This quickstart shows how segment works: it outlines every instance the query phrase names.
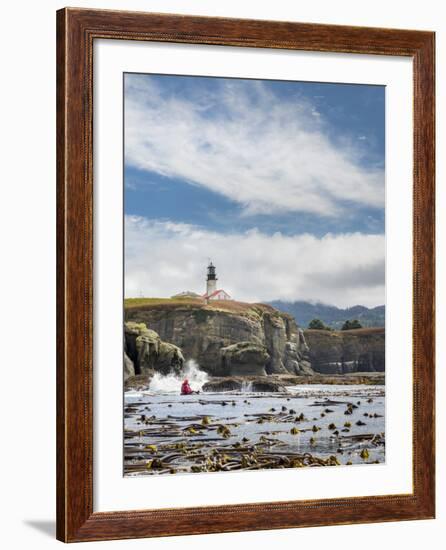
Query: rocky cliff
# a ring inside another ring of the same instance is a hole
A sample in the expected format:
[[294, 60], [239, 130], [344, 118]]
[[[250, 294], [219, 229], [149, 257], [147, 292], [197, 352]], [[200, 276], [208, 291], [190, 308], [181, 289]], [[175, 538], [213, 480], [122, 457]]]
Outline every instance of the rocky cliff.
[[[303, 331], [297, 327], [293, 317], [264, 304], [248, 304], [234, 301], [205, 303], [197, 300], [146, 300], [125, 307], [125, 322], [142, 323], [162, 341], [173, 345], [180, 349], [185, 359], [195, 359], [203, 370], [214, 376], [281, 374], [313, 374], [309, 360], [308, 351]], [[145, 346], [150, 356], [153, 336], [149, 334], [146, 338]], [[135, 344], [130, 343], [129, 347], [133, 356], [139, 356], [143, 351], [137, 349]]]
[[159, 336], [155, 331], [148, 329], [144, 323], [126, 322], [124, 328], [124, 381], [134, 376], [143, 375], [147, 376], [152, 374], [156, 371], [165, 374], [173, 372], [179, 373], [183, 367], [184, 359], [181, 349], [171, 343], [163, 342]]
[[312, 367], [315, 372], [326, 374], [343, 374], [355, 372], [385, 372], [385, 328], [367, 328], [347, 331], [304, 330], [305, 339], [309, 347], [309, 355]]

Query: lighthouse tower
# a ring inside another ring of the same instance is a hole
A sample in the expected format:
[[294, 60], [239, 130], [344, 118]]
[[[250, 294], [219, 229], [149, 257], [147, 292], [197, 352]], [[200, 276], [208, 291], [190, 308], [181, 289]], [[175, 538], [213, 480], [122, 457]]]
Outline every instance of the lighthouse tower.
[[207, 297], [209, 297], [215, 293], [217, 289], [216, 285], [217, 281], [217, 278], [215, 270], [216, 269], [214, 265], [210, 262], [207, 268], [207, 272], [206, 293]]
[[202, 297], [208, 304], [210, 300], [211, 301], [232, 300], [231, 296], [223, 289], [217, 289], [217, 282], [216, 269], [211, 261], [207, 267], [206, 292]]

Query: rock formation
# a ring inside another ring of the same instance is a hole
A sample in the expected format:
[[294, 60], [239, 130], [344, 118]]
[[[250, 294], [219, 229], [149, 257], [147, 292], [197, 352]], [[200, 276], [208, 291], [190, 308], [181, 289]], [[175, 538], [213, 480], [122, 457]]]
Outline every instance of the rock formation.
[[277, 392], [286, 393], [286, 389], [284, 385], [274, 380], [268, 379], [272, 377], [260, 377], [251, 380], [248, 382], [240, 377], [234, 377], [214, 378], [203, 385], [202, 391], [207, 392], [243, 391], [256, 392]]
[[124, 380], [126, 380], [136, 375], [135, 368], [133, 361], [129, 358], [126, 352], [124, 350]]
[[240, 342], [225, 347], [220, 350], [222, 370], [230, 376], [236, 376], [240, 375], [244, 376], [251, 375], [266, 375], [265, 367], [270, 358], [264, 345], [248, 342]]
[[170, 343], [163, 342], [155, 331], [148, 329], [145, 323], [126, 322], [124, 328], [124, 379], [140, 374], [149, 375], [156, 371], [165, 374], [172, 372], [180, 373], [184, 362], [184, 358], [180, 349], [176, 346]]
[[[208, 304], [179, 300], [173, 300], [160, 303], [151, 303], [126, 308], [125, 315], [126, 321], [137, 325], [143, 323], [164, 342], [168, 342], [181, 349], [185, 359], [195, 359], [203, 370], [214, 376], [225, 376], [244, 373], [249, 374], [312, 374], [304, 333], [297, 326], [293, 317], [264, 304], [249, 304], [231, 301]], [[148, 354], [144, 364], [150, 365], [151, 346], [156, 348], [156, 339], [149, 335], [145, 344]], [[132, 344], [128, 347], [133, 349], [136, 345]]]
[[341, 374], [359, 372], [385, 372], [385, 328], [368, 328], [345, 331], [305, 330], [305, 339], [309, 347], [309, 355], [313, 371], [325, 374]]

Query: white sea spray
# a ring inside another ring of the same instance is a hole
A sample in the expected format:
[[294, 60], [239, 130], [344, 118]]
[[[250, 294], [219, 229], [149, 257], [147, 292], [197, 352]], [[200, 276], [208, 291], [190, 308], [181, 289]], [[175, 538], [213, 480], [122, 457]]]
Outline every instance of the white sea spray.
[[181, 374], [178, 375], [174, 374], [163, 375], [159, 373], [155, 373], [151, 380], [149, 387], [149, 392], [158, 394], [161, 393], [180, 393], [181, 389], [181, 385], [184, 379], [188, 379], [192, 390], [196, 391], [200, 391], [202, 387], [208, 380], [208, 374], [200, 369], [198, 364], [195, 360], [191, 359], [186, 362], [186, 363]]

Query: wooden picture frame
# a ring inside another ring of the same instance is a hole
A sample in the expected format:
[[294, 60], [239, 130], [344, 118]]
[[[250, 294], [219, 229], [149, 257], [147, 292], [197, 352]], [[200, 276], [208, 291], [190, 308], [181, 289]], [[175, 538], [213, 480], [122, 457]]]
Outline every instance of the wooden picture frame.
[[[433, 518], [435, 509], [434, 394], [434, 33], [416, 31], [171, 15], [66, 8], [57, 12], [57, 539], [68, 542], [253, 530]], [[414, 126], [413, 239], [413, 493], [408, 494], [172, 509], [111, 512], [93, 512], [93, 223], [93, 102], [93, 42], [98, 39], [169, 42], [328, 52], [342, 52], [391, 56], [407, 56], [413, 60]]]

